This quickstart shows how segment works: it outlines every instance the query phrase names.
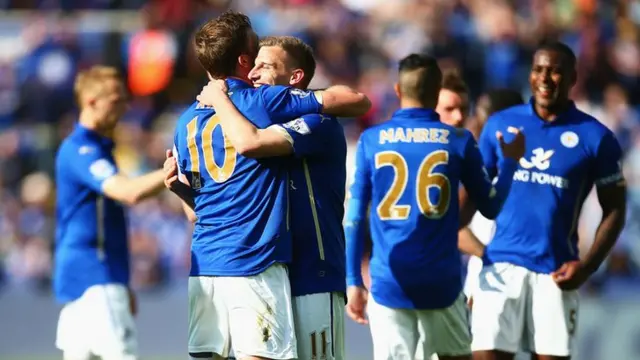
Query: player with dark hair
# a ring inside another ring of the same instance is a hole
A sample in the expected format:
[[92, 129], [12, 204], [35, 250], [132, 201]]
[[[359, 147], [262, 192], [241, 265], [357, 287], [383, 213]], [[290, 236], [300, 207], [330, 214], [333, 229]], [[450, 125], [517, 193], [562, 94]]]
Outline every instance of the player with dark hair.
[[522, 96], [519, 92], [509, 89], [496, 89], [487, 92], [481, 95], [476, 102], [474, 114], [474, 121], [466, 126], [474, 135], [474, 137], [479, 138], [481, 132], [489, 116], [497, 112], [513, 106], [520, 105], [524, 103]]
[[[355, 177], [350, 188], [350, 196], [345, 223], [348, 297], [347, 313], [355, 322], [366, 323], [364, 312], [366, 306], [374, 345], [374, 359], [415, 358], [417, 351], [426, 358], [436, 354], [442, 359], [469, 359], [471, 354], [466, 305], [462, 292], [461, 261], [457, 245], [459, 222], [457, 195], [459, 182], [463, 183], [483, 214], [490, 218], [495, 217], [508, 193], [517, 161], [524, 152], [524, 136], [516, 129], [507, 130], [515, 133], [517, 139], [508, 144], [503, 142], [501, 133], [495, 133], [507, 158], [501, 160], [501, 172], [495, 185], [487, 178], [477, 146], [470, 132], [441, 123], [435, 109], [441, 87], [442, 73], [435, 59], [429, 56], [412, 54], [399, 62], [399, 78], [395, 91], [400, 100], [400, 108], [389, 121], [368, 129], [362, 134], [357, 147]], [[364, 238], [364, 220], [370, 202], [371, 208], [369, 219], [373, 244], [370, 266], [371, 282], [370, 297], [364, 287], [361, 272]]]
[[443, 73], [442, 87], [439, 93], [438, 103], [436, 110], [440, 117], [441, 122], [459, 128], [464, 127], [469, 111], [469, 89], [464, 81], [458, 71], [450, 70]]
[[[511, 126], [521, 128], [528, 136], [526, 155], [520, 160], [511, 191], [496, 221], [496, 233], [487, 247], [483, 258], [484, 266], [480, 274], [478, 287], [474, 292], [474, 313], [472, 321], [474, 360], [511, 359], [519, 347], [534, 353], [537, 359], [569, 359], [577, 323], [578, 289], [601, 264], [616, 241], [624, 225], [626, 205], [626, 187], [621, 168], [621, 149], [612, 132], [594, 118], [578, 110], [568, 96], [576, 80], [576, 57], [566, 45], [555, 42], [541, 45], [534, 54], [529, 80], [533, 96], [528, 104], [512, 107], [490, 116], [480, 138], [479, 145], [490, 176], [496, 173], [496, 164], [502, 157], [493, 133]], [[582, 260], [578, 253], [577, 221], [584, 199], [595, 184], [603, 215], [592, 246]]]
[[[194, 208], [196, 219], [191, 249], [191, 269], [189, 281], [189, 352], [192, 358], [225, 358], [232, 347], [238, 359], [292, 359], [297, 357], [296, 342], [289, 280], [285, 264], [291, 262], [292, 254], [287, 190], [288, 162], [282, 158], [259, 160], [249, 156], [255, 151], [250, 142], [231, 140], [238, 139], [232, 118], [218, 115], [216, 109], [197, 101], [178, 120], [174, 139], [179, 181], [171, 184], [173, 190]], [[323, 91], [306, 91], [286, 86], [265, 86], [255, 89], [248, 78], [258, 51], [257, 38], [246, 15], [234, 12], [227, 12], [204, 24], [194, 37], [197, 56], [211, 79], [223, 79], [228, 90], [230, 99], [242, 114], [250, 119], [253, 128], [264, 129], [275, 124], [282, 124], [307, 114], [361, 115], [369, 109], [370, 103], [366, 96], [345, 87], [333, 87]]]

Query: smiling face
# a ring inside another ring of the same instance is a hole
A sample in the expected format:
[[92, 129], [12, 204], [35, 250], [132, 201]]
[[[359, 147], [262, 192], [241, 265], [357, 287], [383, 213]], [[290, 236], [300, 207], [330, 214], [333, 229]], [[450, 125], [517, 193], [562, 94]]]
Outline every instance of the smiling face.
[[297, 69], [290, 65], [292, 62], [287, 52], [282, 48], [278, 46], [262, 46], [259, 51], [255, 61], [255, 65], [249, 74], [249, 79], [254, 82], [254, 86], [267, 85], [290, 85], [294, 86], [299, 83], [303, 75], [301, 69]]
[[549, 109], [565, 103], [569, 98], [569, 93], [571, 88], [575, 82], [575, 71], [569, 62], [560, 52], [552, 50], [541, 49], [535, 53], [529, 79], [531, 89], [536, 105], [540, 107]]

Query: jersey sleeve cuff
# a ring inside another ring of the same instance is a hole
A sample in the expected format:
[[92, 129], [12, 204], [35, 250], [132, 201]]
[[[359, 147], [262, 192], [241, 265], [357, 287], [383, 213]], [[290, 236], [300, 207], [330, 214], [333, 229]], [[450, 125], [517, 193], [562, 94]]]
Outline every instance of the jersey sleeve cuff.
[[294, 144], [294, 140], [293, 138], [285, 128], [280, 125], [272, 125], [267, 128], [267, 129], [272, 130], [279, 133], [293, 146]]
[[364, 286], [364, 284], [363, 280], [361, 276], [351, 276], [346, 279], [347, 286], [356, 286], [361, 287], [359, 286]]
[[598, 187], [606, 186], [618, 183], [624, 181], [624, 177], [622, 173], [616, 173], [611, 175], [600, 178], [595, 181], [595, 185]]

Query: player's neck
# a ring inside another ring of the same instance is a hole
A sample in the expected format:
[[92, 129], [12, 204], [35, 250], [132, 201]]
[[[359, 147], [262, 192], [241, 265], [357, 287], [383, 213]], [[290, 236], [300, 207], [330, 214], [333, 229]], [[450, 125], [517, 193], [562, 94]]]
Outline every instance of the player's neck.
[[106, 129], [98, 126], [98, 121], [94, 118], [86, 114], [81, 114], [80, 116], [79, 123], [81, 126], [94, 132], [104, 137], [109, 138], [113, 138], [114, 128]]
[[400, 108], [403, 109], [417, 108], [432, 109], [436, 107], [429, 107], [417, 100], [404, 98], [400, 100]]
[[567, 99], [568, 100], [560, 101], [552, 106], [546, 107], [539, 106], [536, 104], [534, 108], [538, 116], [543, 120], [547, 122], [552, 122], [556, 120], [559, 115], [567, 111], [570, 107], [571, 101]]

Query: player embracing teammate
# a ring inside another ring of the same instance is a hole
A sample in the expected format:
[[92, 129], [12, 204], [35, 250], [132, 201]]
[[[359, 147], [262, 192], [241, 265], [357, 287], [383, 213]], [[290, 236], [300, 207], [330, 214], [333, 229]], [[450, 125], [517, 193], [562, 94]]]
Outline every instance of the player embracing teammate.
[[[337, 294], [344, 291], [343, 241], [340, 226], [342, 212], [336, 204], [342, 204], [344, 197], [344, 166], [346, 151], [343, 132], [334, 118], [319, 113], [347, 116], [360, 115], [369, 109], [370, 103], [364, 95], [343, 86], [336, 86], [320, 91], [304, 90], [316, 68], [313, 58], [305, 60], [292, 54], [290, 60], [264, 52], [258, 61], [258, 40], [247, 17], [238, 13], [228, 12], [204, 24], [196, 35], [196, 53], [211, 79], [218, 79], [205, 88], [199, 99], [179, 119], [176, 129], [174, 154], [177, 161], [177, 180], [168, 185], [194, 209], [196, 220], [192, 243], [192, 266], [189, 283], [189, 353], [192, 358], [225, 358], [232, 348], [238, 359], [298, 359], [298, 344], [303, 344], [309, 358], [343, 359], [340, 341], [334, 337], [343, 337], [343, 333], [334, 330], [335, 317], [342, 317], [342, 297]], [[293, 307], [287, 264], [296, 248], [308, 250], [307, 264], [292, 268], [292, 278], [301, 277], [293, 288], [300, 295]], [[273, 44], [264, 46], [276, 52], [308, 52], [304, 46], [274, 40]], [[304, 322], [312, 332], [297, 341], [294, 326], [294, 307], [299, 316], [313, 320]], [[326, 180], [318, 181], [318, 176], [325, 176], [329, 170], [335, 174], [338, 187]], [[254, 89], [248, 75], [267, 84]], [[288, 72], [287, 82], [275, 81], [282, 71]], [[324, 151], [326, 146], [334, 146], [333, 153]], [[297, 158], [272, 156], [294, 154]], [[293, 246], [290, 229], [295, 229]], [[292, 210], [300, 213], [289, 219]], [[297, 86], [272, 86], [277, 83]], [[325, 247], [326, 240], [330, 240], [332, 245]], [[341, 283], [335, 284], [336, 273]], [[338, 257], [329, 261], [325, 256]]]

